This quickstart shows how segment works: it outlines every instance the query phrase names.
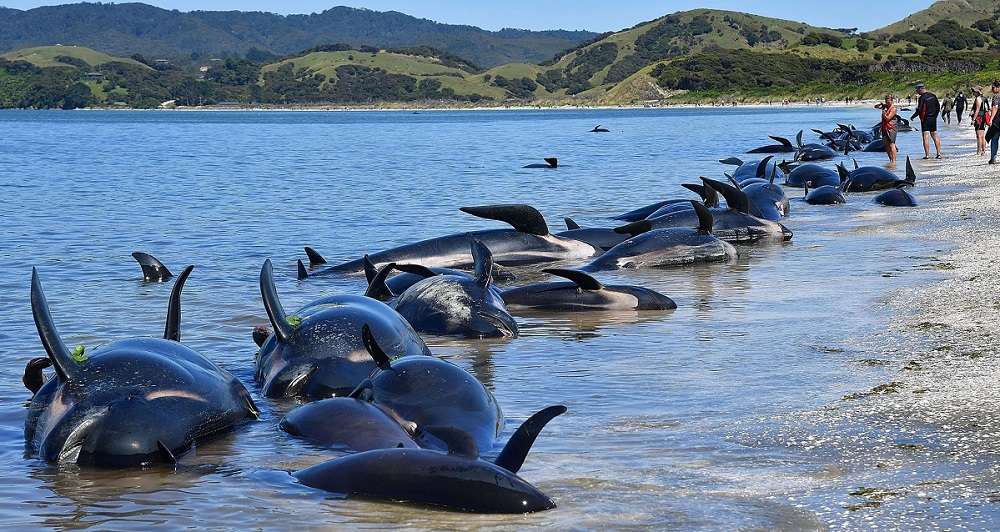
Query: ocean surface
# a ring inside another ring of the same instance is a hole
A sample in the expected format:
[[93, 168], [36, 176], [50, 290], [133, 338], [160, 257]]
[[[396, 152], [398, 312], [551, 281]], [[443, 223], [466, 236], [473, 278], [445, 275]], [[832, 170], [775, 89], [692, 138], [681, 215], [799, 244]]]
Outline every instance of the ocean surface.
[[[671, 296], [680, 308], [670, 313], [516, 314], [523, 336], [506, 342], [425, 338], [433, 352], [468, 369], [494, 392], [506, 415], [506, 429], [494, 455], [521, 421], [546, 405], [565, 404], [570, 411], [548, 424], [519, 474], [552, 497], [557, 509], [525, 516], [468, 515], [409, 505], [347, 500], [298, 485], [288, 473], [336, 456], [280, 432], [277, 421], [295, 405], [262, 398], [254, 381], [252, 327], [267, 323], [256, 279], [264, 259], [274, 260], [281, 300], [290, 311], [324, 294], [364, 292], [363, 277], [328, 277], [295, 281], [295, 262], [310, 244], [333, 262], [420, 239], [454, 232], [503, 226], [461, 213], [458, 207], [495, 203], [530, 203], [544, 213], [553, 231], [562, 230], [565, 215], [587, 226], [614, 226], [608, 217], [655, 201], [689, 195], [679, 184], [731, 170], [717, 161], [769, 142], [767, 134], [793, 137], [801, 129], [831, 129], [840, 121], [868, 127], [879, 119], [876, 110], [855, 108], [698, 109], [423, 112], [0, 112], [0, 193], [5, 207], [0, 228], [0, 342], [5, 361], [0, 368], [0, 521], [5, 529], [64, 528], [122, 529], [177, 528], [308, 529], [399, 526], [410, 528], [603, 528], [642, 527], [690, 529], [961, 526], [999, 521], [996, 509], [949, 512], [940, 500], [885, 513], [870, 488], [884, 471], [857, 456], [923, 441], [920, 427], [894, 441], [864, 437], [869, 420], [860, 406], [899, 370], [884, 354], [898, 349], [886, 331], [897, 317], [886, 299], [947, 274], [937, 266], [952, 244], [928, 236], [935, 219], [917, 213], [946, 201], [950, 189], [920, 181], [917, 209], [879, 207], [869, 194], [852, 194], [845, 206], [809, 206], [799, 199], [802, 189], [789, 189], [791, 243], [744, 248], [733, 264], [599, 274], [601, 281], [640, 284]], [[176, 468], [106, 471], [49, 465], [25, 453], [23, 424], [30, 393], [20, 383], [25, 362], [44, 353], [35, 331], [28, 299], [31, 266], [38, 266], [55, 320], [67, 344], [92, 347], [120, 338], [161, 334], [170, 284], [145, 284], [131, 251], [149, 251], [177, 272], [190, 263], [196, 267], [183, 292], [183, 341], [242, 379], [262, 411], [261, 419], [185, 454]], [[891, 472], [916, 484], [940, 468], [930, 458], [905, 463]], [[900, 133], [900, 153], [918, 156], [919, 133]], [[548, 156], [560, 157], [558, 170], [521, 169]], [[516, 285], [546, 278], [531, 268], [518, 268]], [[859, 164], [884, 164], [885, 154], [858, 153]], [[587, 133], [599, 123], [612, 133]]]

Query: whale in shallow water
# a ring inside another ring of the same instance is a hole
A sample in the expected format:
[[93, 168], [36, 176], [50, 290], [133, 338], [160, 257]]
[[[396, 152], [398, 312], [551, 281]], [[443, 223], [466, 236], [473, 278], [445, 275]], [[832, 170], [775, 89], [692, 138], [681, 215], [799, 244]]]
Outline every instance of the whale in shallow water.
[[480, 453], [472, 439], [465, 433], [448, 426], [425, 429], [447, 443], [447, 452], [424, 449], [387, 449], [370, 451], [331, 460], [297, 472], [293, 475], [303, 485], [343, 495], [434, 505], [454, 510], [481, 513], [530, 513], [554, 508], [555, 504], [550, 498], [517, 475], [536, 437], [550, 420], [566, 411], [565, 406], [552, 406], [533, 415], [520, 426], [493, 463], [480, 459]]
[[[502, 221], [511, 225], [512, 229], [494, 229], [459, 233], [422, 241], [367, 255], [372, 263], [379, 267], [387, 263], [406, 264], [418, 264], [428, 267], [467, 267], [472, 265], [473, 259], [470, 251], [473, 241], [482, 242], [490, 249], [496, 263], [507, 266], [513, 266], [565, 260], [590, 258], [600, 251], [586, 243], [552, 235], [541, 213], [527, 205], [491, 205], [476, 207], [464, 207], [462, 211], [477, 217]], [[357, 259], [314, 272], [309, 276], [340, 273], [354, 273], [364, 271], [363, 259]]]
[[630, 224], [621, 230], [635, 235], [579, 269], [586, 272], [653, 267], [668, 267], [703, 262], [719, 262], [734, 259], [737, 255], [735, 248], [712, 234], [713, 220], [711, 211], [698, 202], [691, 202], [698, 221], [694, 228], [677, 226], [658, 229], [654, 229], [653, 220], [644, 220]]
[[601, 126], [602, 125], [597, 125], [589, 132], [596, 133], [605, 133], [610, 132], [610, 130]]
[[613, 228], [583, 228], [571, 218], [565, 217], [565, 223], [568, 229], [555, 235], [584, 242], [591, 245], [596, 249], [603, 251], [607, 250], [628, 238], [628, 236], [615, 232]]
[[[683, 206], [688, 209], [690, 202], [690, 198], [672, 199], [659, 202], [644, 206], [611, 218], [620, 221], [631, 222], [638, 221], [646, 218], [656, 216], [659, 210], [673, 206]], [[719, 198], [716, 192], [712, 189], [703, 185], [686, 183], [681, 186], [697, 194], [701, 197], [703, 203], [708, 207], [717, 207], [719, 203]]]
[[774, 173], [779, 180], [784, 180], [784, 172], [781, 168], [781, 164], [774, 160], [773, 156], [768, 156], [762, 160], [745, 162], [738, 158], [732, 157], [718, 161], [724, 164], [737, 166], [736, 170], [731, 174], [731, 178], [741, 183], [746, 180], [755, 178], [766, 179], [768, 175]]
[[438, 335], [452, 335], [472, 338], [495, 337], [518, 337], [518, 326], [508, 312], [492, 278], [493, 260], [489, 248], [475, 240], [470, 247], [475, 261], [475, 276], [433, 275], [414, 284], [398, 297], [393, 304], [393, 308], [412, 325], [414, 329], [422, 333]]
[[768, 136], [778, 144], [767, 145], [752, 149], [746, 152], [750, 154], [767, 153], [791, 153], [796, 151], [795, 147], [786, 137]]
[[801, 188], [808, 184], [809, 188], [816, 188], [827, 185], [838, 187], [841, 183], [841, 179], [836, 170], [826, 167], [811, 163], [797, 165], [786, 174], [784, 185], [790, 187]]
[[538, 310], [567, 311], [631, 310], [672, 310], [677, 308], [676, 303], [668, 297], [650, 289], [626, 285], [604, 285], [588, 274], [577, 270], [553, 269], [544, 269], [543, 272], [570, 280], [567, 282], [556, 282], [540, 283], [508, 289], [502, 293], [505, 303], [510, 307], [520, 307]]
[[737, 184], [738, 188], [746, 195], [751, 205], [751, 213], [757, 217], [776, 222], [790, 213], [789, 201], [781, 185], [775, 183], [776, 172], [774, 167], [769, 181], [755, 180], [753, 182], [745, 181], [741, 184]]
[[[56, 375], [37, 389], [29, 406], [24, 432], [29, 451], [52, 463], [71, 463], [103, 467], [133, 467], [161, 463], [175, 463], [178, 456], [210, 437], [257, 417], [258, 412], [248, 392], [236, 378], [201, 355], [180, 343], [181, 290], [193, 268], [189, 266], [178, 277], [171, 292], [163, 338], [135, 338], [115, 341], [88, 352], [81, 346], [71, 351], [62, 340], [52, 319], [37, 271], [32, 270], [31, 303], [37, 331]], [[32, 361], [39, 371], [46, 364]]]
[[917, 201], [915, 197], [907, 191], [902, 188], [896, 188], [885, 191], [874, 198], [875, 202], [884, 206], [907, 207], [912, 207], [917, 206]]
[[845, 183], [844, 189], [848, 192], [865, 192], [883, 190], [908, 186], [914, 186], [916, 182], [916, 175], [908, 156], [906, 162], [906, 178], [901, 180], [896, 175], [881, 167], [873, 166], [861, 167], [849, 172], [843, 165], [837, 165], [841, 178]]
[[804, 188], [804, 201], [812, 205], [824, 205], [843, 204], [847, 202], [841, 186], [824, 185], [811, 190], [807, 184]]
[[347, 395], [376, 368], [367, 352], [359, 333], [363, 324], [368, 326], [393, 356], [430, 355], [428, 348], [406, 320], [386, 304], [369, 297], [353, 295], [334, 295], [321, 298], [306, 305], [291, 315], [287, 315], [280, 302], [274, 282], [271, 261], [266, 260], [260, 272], [260, 289], [264, 304], [273, 332], [262, 340], [256, 359], [256, 378], [265, 397], [299, 397], [322, 398]]
[[554, 157], [544, 158], [545, 164], [538, 163], [534, 163], [523, 166], [523, 168], [528, 169], [555, 169], [559, 167], [558, 159]]
[[332, 449], [356, 452], [388, 448], [418, 448], [417, 444], [397, 420], [370, 402], [346, 397], [340, 397], [316, 401], [297, 407], [282, 418], [279, 424], [279, 428], [291, 435], [301, 438], [315, 445]]

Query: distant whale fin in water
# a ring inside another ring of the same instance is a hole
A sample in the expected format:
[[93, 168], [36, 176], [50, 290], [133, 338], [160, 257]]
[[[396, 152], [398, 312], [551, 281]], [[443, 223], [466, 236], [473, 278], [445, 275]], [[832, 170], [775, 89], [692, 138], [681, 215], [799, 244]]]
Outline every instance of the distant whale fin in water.
[[758, 178], [764, 178], [766, 175], [767, 166], [768, 164], [774, 156], [768, 156], [763, 159], [758, 165], [756, 169], [755, 176]]
[[743, 191], [731, 185], [705, 177], [700, 178], [709, 186], [714, 189], [725, 198], [728, 208], [745, 213], [749, 213], [750, 206], [748, 197]]
[[542, 272], [567, 279], [573, 282], [583, 290], [595, 291], [605, 288], [598, 280], [586, 273], [576, 270], [553, 268], [548, 269], [543, 269]]
[[305, 245], [304, 250], [307, 255], [310, 265], [310, 267], [313, 267], [327, 263], [326, 259], [313, 248]]
[[301, 281], [307, 279], [309, 275], [308, 271], [303, 263], [300, 258], [297, 262], [297, 279]]
[[915, 184], [916, 179], [916, 175], [914, 170], [909, 156], [907, 156], [906, 161], [906, 177], [905, 181], [911, 184]]
[[528, 205], [518, 204], [500, 204], [494, 205], [467, 207], [461, 207], [461, 211], [477, 217], [501, 221], [507, 223], [520, 232], [542, 236], [549, 235], [549, 230], [542, 214], [536, 209]]
[[699, 227], [697, 228], [700, 233], [707, 234], [712, 234], [714, 223], [713, 217], [710, 211], [703, 205], [697, 202], [692, 201], [692, 205], [699, 219]]
[[[616, 233], [623, 234], [628, 234], [633, 237], [649, 231], [652, 229], [652, 223], [648, 220], [641, 220], [619, 227], [613, 229]], [[697, 203], [696, 201], [691, 203]]]
[[153, 256], [143, 252], [136, 251], [131, 254], [134, 259], [138, 262], [142, 270], [145, 282], [163, 282], [170, 279], [173, 275], [165, 265]]
[[395, 267], [395, 263], [388, 263], [379, 268], [373, 277], [369, 280], [369, 284], [364, 296], [381, 301], [388, 301], [394, 295], [386, 283], [388, 276]]
[[793, 147], [791, 143], [787, 138], [775, 136], [770, 136], [769, 134], [769, 138], [770, 138], [778, 143], [787, 147], [791, 148]]
[[30, 298], [33, 316], [39, 336], [58, 378], [64, 383], [68, 382], [79, 373], [81, 366], [76, 361], [60, 336], [49, 311], [46, 298], [36, 268], [32, 268], [31, 294]]
[[367, 351], [376, 363], [379, 368], [383, 370], [387, 370], [391, 369], [391, 359], [381, 348], [374, 337], [369, 326], [366, 323], [362, 328], [362, 339]]
[[522, 466], [527, 455], [535, 440], [541, 431], [551, 420], [567, 411], [567, 407], [560, 405], [548, 407], [536, 413], [526, 420], [515, 432], [508, 441], [504, 448], [497, 457], [494, 464], [502, 468], [516, 474]]
[[493, 256], [488, 247], [478, 240], [474, 240], [471, 245], [471, 252], [474, 262], [474, 269], [476, 282], [483, 288], [487, 288], [493, 283], [493, 271], [494, 261]]
[[544, 158], [543, 160], [548, 164], [550, 168], [557, 168], [558, 166], [558, 158], [552, 157], [548, 157], [550, 158]]
[[168, 308], [163, 339], [180, 342], [181, 299], [181, 293], [188, 277], [195, 267], [189, 264], [183, 271], [174, 283], [168, 302]]
[[479, 457], [479, 450], [475, 441], [469, 433], [455, 427], [434, 425], [434, 426], [419, 427], [419, 432], [431, 435], [445, 443], [447, 446], [449, 454], [475, 459]]
[[719, 160], [720, 163], [727, 165], [737, 166], [741, 166], [744, 162], [740, 159], [735, 157], [729, 157], [731, 158], [723, 159]]
[[267, 259], [262, 267], [259, 280], [260, 289], [265, 309], [273, 328], [275, 337], [280, 342], [287, 342], [291, 337], [294, 331], [293, 327], [287, 320], [287, 316], [279, 300], [273, 277], [273, 266], [271, 260]]
[[417, 264], [396, 264], [395, 267], [399, 271], [416, 275], [426, 278], [433, 277], [440, 274], [425, 266]]
[[581, 228], [582, 227], [571, 218], [569, 217], [565, 217], [564, 220], [567, 230], [577, 230]]

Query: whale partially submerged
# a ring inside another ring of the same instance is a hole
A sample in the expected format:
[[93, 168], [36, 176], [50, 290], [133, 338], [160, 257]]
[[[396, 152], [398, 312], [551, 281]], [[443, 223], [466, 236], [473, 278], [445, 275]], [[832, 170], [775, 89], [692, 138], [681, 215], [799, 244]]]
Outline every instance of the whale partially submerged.
[[[474, 263], [470, 249], [473, 241], [482, 242], [490, 249], [496, 263], [506, 266], [512, 266], [568, 260], [589, 258], [600, 252], [595, 247], [580, 241], [559, 237], [551, 234], [543, 216], [533, 206], [514, 204], [465, 207], [460, 210], [477, 217], [501, 221], [509, 224], [511, 229], [494, 229], [459, 233], [422, 241], [368, 255], [371, 262], [378, 267], [388, 263], [405, 264], [418, 264], [428, 267], [445, 267], [452, 268], [469, 267]], [[364, 270], [363, 259], [357, 259], [311, 273], [310, 277], [318, 275], [356, 273]]]
[[528, 169], [556, 169], [559, 165], [558, 158], [552, 157], [542, 159], [546, 162], [543, 164], [538, 163], [534, 163], [523, 166], [523, 168]]
[[543, 269], [545, 273], [566, 279], [570, 282], [556, 282], [540, 283], [507, 289], [502, 293], [505, 303], [510, 307], [521, 307], [536, 310], [569, 311], [638, 310], [672, 310], [677, 308], [676, 303], [668, 297], [650, 289], [627, 285], [605, 285], [587, 273], [575, 270], [557, 269]]
[[767, 145], [752, 149], [746, 152], [750, 154], [767, 153], [792, 153], [796, 151], [796, 147], [787, 138], [769, 135], [770, 139], [774, 140], [778, 144]]
[[848, 171], [843, 165], [838, 165], [837, 168], [842, 180], [846, 183], [844, 188], [848, 192], [866, 192], [891, 189], [916, 185], [916, 175], [908, 156], [906, 162], [906, 179], [900, 179], [894, 174], [881, 167], [873, 166], [859, 167], [852, 171]]
[[[55, 375], [37, 389], [29, 406], [24, 432], [29, 452], [48, 462], [104, 467], [136, 467], [161, 463], [174, 464], [178, 457], [199, 443], [257, 417], [258, 412], [248, 392], [236, 378], [203, 356], [180, 343], [181, 291], [194, 266], [189, 266], [178, 277], [171, 292], [163, 338], [135, 338], [115, 341], [88, 352], [81, 346], [71, 351], [62, 340], [52, 319], [37, 271], [32, 269], [31, 302], [35, 324]], [[33, 361], [36, 369], [47, 364]]]
[[[611, 218], [620, 221], [631, 222], [638, 221], [646, 218], [656, 216], [658, 211], [666, 207], [668, 208], [673, 205], [690, 206], [690, 198], [666, 200], [641, 207]], [[696, 193], [707, 207], [717, 207], [719, 204], [719, 196], [714, 190], [701, 184], [693, 184], [685, 183], [680, 186]]]

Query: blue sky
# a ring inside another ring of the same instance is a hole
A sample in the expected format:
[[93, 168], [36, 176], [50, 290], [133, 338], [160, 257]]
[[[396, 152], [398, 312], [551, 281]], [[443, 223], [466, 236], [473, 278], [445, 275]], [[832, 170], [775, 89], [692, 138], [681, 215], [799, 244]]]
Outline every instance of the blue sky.
[[[321, 11], [335, 5], [345, 5], [382, 11], [394, 10], [420, 17], [453, 24], [468, 24], [494, 30], [503, 27], [516, 27], [530, 29], [584, 29], [602, 32], [620, 29], [676, 11], [701, 7], [746, 11], [763, 15], [801, 21], [826, 27], [857, 27], [865, 31], [880, 27], [930, 5], [933, 0], [897, 0], [883, 1], [861, 0], [772, 0], [753, 2], [730, 0], [561, 0], [425, 0], [417, 1], [395, 0], [224, 0], [218, 1], [174, 0], [145, 0], [150, 4], [170, 9], [189, 10], [255, 10], [282, 13], [308, 13]], [[0, 5], [21, 9], [64, 3], [32, 0], [0, 0]]]

